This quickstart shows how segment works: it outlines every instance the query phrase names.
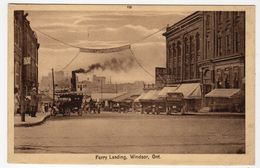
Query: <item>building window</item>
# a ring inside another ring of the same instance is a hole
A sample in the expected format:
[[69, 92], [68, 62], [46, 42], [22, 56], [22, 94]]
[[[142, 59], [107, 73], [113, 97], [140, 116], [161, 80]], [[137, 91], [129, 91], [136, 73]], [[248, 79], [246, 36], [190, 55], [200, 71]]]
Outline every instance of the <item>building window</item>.
[[230, 88], [230, 83], [228, 75], [226, 75], [225, 80], [225, 88]]
[[196, 68], [196, 78], [199, 79], [200, 78], [200, 74], [199, 67], [196, 65], [195, 64]]
[[18, 22], [15, 18], [14, 20], [14, 41], [16, 45], [19, 45], [20, 37], [19, 36], [20, 30], [19, 29]]
[[226, 12], [226, 19], [229, 20], [230, 18], [230, 12]]
[[206, 25], [209, 26], [210, 24], [210, 15], [207, 15], [206, 18]]
[[218, 56], [222, 56], [222, 38], [219, 36], [217, 40], [217, 50]]
[[224, 77], [224, 87], [226, 88], [230, 88], [230, 69], [229, 68], [225, 68]]
[[235, 52], [238, 52], [239, 50], [239, 39], [240, 41], [239, 36], [239, 34], [236, 30], [235, 35]]
[[200, 49], [200, 36], [198, 32], [196, 35], [196, 51], [199, 51]]
[[177, 68], [177, 78], [176, 76], [177, 80], [180, 80], [181, 76], [181, 68], [180, 63], [178, 63]]
[[189, 79], [190, 66], [188, 65], [186, 65], [185, 68], [185, 79]]
[[231, 48], [230, 39], [230, 35], [228, 33], [226, 36], [226, 46], [227, 52], [229, 55]]
[[222, 85], [222, 80], [220, 76], [217, 81], [217, 88], [222, 88], [223, 86], [222, 87], [223, 83]]
[[218, 23], [221, 23], [222, 21], [222, 12], [220, 10], [218, 13]]
[[190, 38], [190, 47], [191, 53], [194, 52], [194, 47], [195, 49], [194, 42], [194, 37], [192, 35]]
[[197, 60], [200, 60], [200, 52], [199, 54], [200, 48], [200, 36], [198, 32], [196, 35], [196, 52]]
[[184, 43], [185, 45], [185, 52], [186, 54], [190, 51], [187, 50], [189, 50], [188, 39], [186, 36]]
[[168, 45], [168, 52], [167, 65], [167, 69], [171, 68], [170, 67], [170, 61], [171, 53], [171, 49]]
[[239, 74], [240, 68], [237, 66], [233, 68], [233, 75], [234, 73], [233, 82], [233, 88], [239, 88]]
[[239, 84], [238, 75], [239, 74], [235, 73], [233, 87], [235, 88], [239, 88]]
[[239, 12], [234, 12], [235, 19], [237, 17], [239, 17]]
[[178, 57], [181, 57], [181, 44], [178, 40], [177, 47], [177, 53]]
[[195, 71], [196, 73], [195, 66], [194, 65], [196, 64], [191, 64], [190, 67], [190, 79], [193, 79], [195, 76]]
[[173, 51], [173, 61], [172, 59], [173, 63], [172, 61], [173, 71], [173, 75], [175, 76], [176, 75], [177, 63], [177, 59], [175, 45], [174, 43], [172, 47]]
[[207, 44], [207, 58], [211, 57], [210, 56], [210, 41], [208, 39]]

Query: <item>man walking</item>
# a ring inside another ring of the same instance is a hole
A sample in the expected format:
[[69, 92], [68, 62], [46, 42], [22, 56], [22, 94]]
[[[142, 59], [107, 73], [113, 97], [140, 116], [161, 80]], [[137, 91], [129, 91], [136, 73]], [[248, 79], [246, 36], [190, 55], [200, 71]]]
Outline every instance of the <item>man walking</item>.
[[38, 102], [37, 97], [36, 88], [32, 88], [31, 95], [31, 99], [30, 103], [31, 109], [31, 117], [36, 117], [37, 107]]

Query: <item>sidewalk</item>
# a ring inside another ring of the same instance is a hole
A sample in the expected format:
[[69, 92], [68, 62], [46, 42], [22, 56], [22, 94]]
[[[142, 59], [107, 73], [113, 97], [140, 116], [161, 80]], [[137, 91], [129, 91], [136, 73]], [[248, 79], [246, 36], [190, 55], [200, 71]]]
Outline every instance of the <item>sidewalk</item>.
[[49, 116], [50, 118], [50, 112], [44, 113], [39, 112], [39, 113], [36, 114], [36, 117], [32, 117], [27, 114], [26, 114], [25, 118], [25, 122], [22, 122], [21, 120], [21, 116], [19, 115], [15, 115], [14, 118], [14, 126], [17, 127], [28, 127], [42, 124]]
[[245, 113], [229, 112], [186, 112], [185, 115], [199, 115], [204, 116], [202, 115], [209, 116], [245, 116]]

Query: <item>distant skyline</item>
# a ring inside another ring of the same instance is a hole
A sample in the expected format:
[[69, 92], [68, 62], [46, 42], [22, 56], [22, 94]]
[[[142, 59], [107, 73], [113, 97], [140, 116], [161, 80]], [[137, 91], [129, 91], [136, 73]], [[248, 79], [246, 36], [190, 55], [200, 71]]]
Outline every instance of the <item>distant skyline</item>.
[[[178, 11], [163, 11], [159, 12], [151, 11], [136, 11], [134, 12], [131, 9], [123, 11], [37, 11], [27, 11], [31, 27], [39, 30], [60, 40], [70, 44], [82, 47], [103, 48], [117, 46], [130, 43], [137, 40], [141, 39], [146, 36], [159, 30], [168, 24], [171, 25], [191, 14], [193, 11], [182, 12]], [[46, 76], [50, 72], [52, 67], [56, 71], [62, 70], [65, 65], [69, 63], [71, 59], [75, 56], [79, 49], [68, 47], [49, 38], [36, 31], [40, 45], [39, 54], [39, 80], [43, 75]], [[131, 46], [137, 59], [144, 68], [148, 70], [151, 74], [155, 75], [155, 67], [165, 67], [166, 57], [166, 44], [164, 36], [161, 35], [166, 30], [164, 30], [149, 38]], [[64, 69], [65, 73], [69, 73], [73, 70], [80, 68], [87, 68], [90, 64], [97, 63], [101, 63], [112, 58], [119, 58], [126, 59], [131, 56], [129, 51], [124, 51], [124, 52], [105, 54], [95, 54], [81, 53], [74, 62]], [[144, 81], [150, 83], [154, 83], [154, 78], [151, 77], [140, 68], [136, 62], [133, 67], [126, 72], [114, 72], [109, 70], [101, 71], [94, 71], [95, 74], [109, 77], [111, 76], [114, 82], [123, 82]]]

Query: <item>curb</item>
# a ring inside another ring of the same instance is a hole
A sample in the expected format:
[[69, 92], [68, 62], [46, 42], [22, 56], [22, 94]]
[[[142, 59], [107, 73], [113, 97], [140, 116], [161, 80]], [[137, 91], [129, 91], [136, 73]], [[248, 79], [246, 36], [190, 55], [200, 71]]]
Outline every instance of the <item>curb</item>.
[[42, 118], [42, 120], [36, 122], [24, 123], [18, 123], [14, 124], [14, 127], [29, 127], [43, 124], [46, 120], [46, 119], [50, 117], [50, 114], [46, 115], [46, 116]]
[[193, 115], [196, 116], [194, 115], [201, 116], [236, 116], [245, 117], [245, 113], [186, 113], [183, 115]]
[[[228, 116], [237, 117], [241, 117], [245, 118], [245, 113], [229, 113], [231, 112], [227, 113], [223, 112], [224, 113], [219, 112], [221, 113], [211, 112], [207, 113], [191, 112], [187, 112], [183, 114], [179, 113], [173, 113], [168, 116]], [[165, 113], [160, 113], [160, 115], [168, 115]], [[143, 114], [141, 115], [150, 115], [145, 113]], [[151, 115], [155, 115], [157, 114], [153, 114]]]

